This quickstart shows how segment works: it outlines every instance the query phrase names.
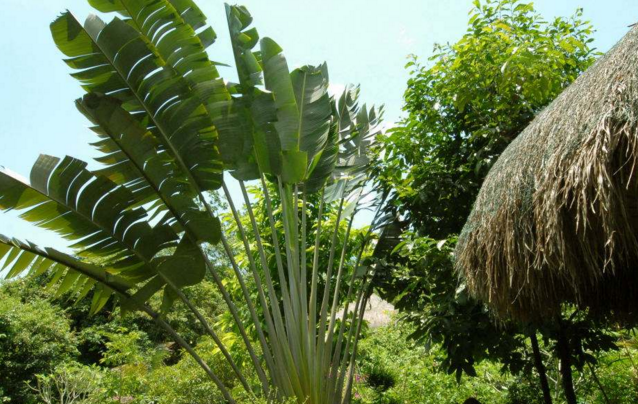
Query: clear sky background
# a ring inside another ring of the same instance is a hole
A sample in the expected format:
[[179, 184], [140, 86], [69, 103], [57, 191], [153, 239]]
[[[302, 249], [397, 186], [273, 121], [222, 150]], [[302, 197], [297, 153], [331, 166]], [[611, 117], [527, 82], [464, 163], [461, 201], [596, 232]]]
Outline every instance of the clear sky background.
[[[386, 121], [390, 123], [400, 120], [403, 94], [408, 76], [404, 67], [408, 54], [416, 54], [424, 61], [430, 54], [435, 43], [456, 42], [465, 31], [472, 0], [245, 0], [242, 4], [249, 7], [261, 36], [270, 36], [281, 45], [291, 67], [328, 62], [332, 91], [337, 91], [348, 83], [361, 84], [363, 102], [386, 105]], [[4, 18], [0, 28], [0, 85], [0, 165], [27, 177], [31, 166], [41, 152], [61, 157], [67, 154], [88, 161], [97, 154], [87, 143], [96, 139], [86, 127], [88, 122], [74, 107], [73, 101], [83, 94], [77, 82], [68, 75], [69, 71], [50, 36], [49, 24], [62, 10], [69, 9], [82, 21], [91, 11], [85, 0], [2, 0]], [[638, 22], [638, 0], [536, 0], [535, 7], [547, 20], [559, 16], [571, 16], [578, 7], [584, 7], [585, 17], [596, 27], [595, 46], [605, 52], [629, 30], [628, 25]], [[232, 65], [232, 55], [226, 27], [223, 0], [201, 0], [197, 2], [207, 15], [219, 38], [209, 51], [213, 60]], [[13, 216], [0, 213], [0, 234], [31, 240], [39, 244], [59, 247], [63, 245], [52, 236], [21, 222]], [[236, 79], [232, 69], [221, 68], [222, 75], [230, 81]]]

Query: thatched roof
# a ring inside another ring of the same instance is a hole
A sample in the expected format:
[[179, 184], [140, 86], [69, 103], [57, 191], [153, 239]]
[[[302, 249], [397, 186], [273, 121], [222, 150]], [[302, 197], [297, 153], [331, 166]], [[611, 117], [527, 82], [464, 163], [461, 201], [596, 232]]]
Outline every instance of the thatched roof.
[[568, 88], [530, 124], [504, 152], [490, 171], [460, 238], [457, 250], [457, 269], [463, 274], [472, 293], [495, 308], [498, 314], [526, 320], [538, 319], [555, 314], [563, 301], [618, 315], [632, 315], [638, 311], [638, 166], [638, 28], [634, 28], [610, 51]]

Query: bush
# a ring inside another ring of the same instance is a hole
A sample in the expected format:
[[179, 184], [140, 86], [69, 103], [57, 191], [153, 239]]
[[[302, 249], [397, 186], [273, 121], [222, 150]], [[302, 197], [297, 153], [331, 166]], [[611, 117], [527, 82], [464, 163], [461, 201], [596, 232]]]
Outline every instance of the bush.
[[[436, 350], [428, 351], [421, 345], [408, 340], [408, 336], [413, 331], [412, 327], [401, 322], [371, 331], [368, 337], [360, 342], [360, 352], [358, 367], [364, 382], [356, 383], [354, 387], [356, 402], [363, 404], [459, 404], [469, 397], [477, 397], [480, 402], [494, 404], [505, 403], [505, 387], [511, 382], [511, 377], [502, 375], [497, 366], [486, 362], [477, 367], [478, 377], [464, 378], [461, 383], [457, 383], [455, 377], [439, 371], [440, 353]], [[394, 382], [389, 383], [390, 377]]]
[[381, 366], [372, 366], [368, 372], [366, 380], [369, 386], [379, 391], [385, 391], [393, 387], [396, 383], [394, 375], [386, 368]]
[[507, 404], [543, 404], [544, 402], [540, 386], [535, 383], [525, 379], [518, 379], [509, 386], [507, 394]]
[[49, 373], [59, 364], [74, 359], [77, 355], [76, 342], [70, 328], [70, 324], [63, 311], [52, 305], [47, 301], [39, 298], [23, 301], [18, 298], [5, 293], [0, 288], [0, 385], [4, 390], [2, 394], [11, 398], [11, 404], [33, 403], [33, 395], [26, 383], [35, 381], [35, 374]]
[[35, 385], [32, 389], [37, 396], [39, 400], [45, 404], [87, 404], [98, 403], [92, 399], [99, 390], [101, 379], [99, 371], [86, 367], [75, 364], [58, 366], [52, 374], [46, 375], [38, 375]]
[[593, 379], [590, 369], [586, 368], [583, 370], [585, 382], [581, 389], [583, 397], [588, 397], [587, 403], [598, 404], [613, 404], [638, 403], [638, 370], [636, 367], [636, 351], [632, 349], [630, 352], [626, 351], [619, 355], [608, 355], [602, 358], [595, 370], [600, 381], [609, 400], [607, 401], [599, 387]]

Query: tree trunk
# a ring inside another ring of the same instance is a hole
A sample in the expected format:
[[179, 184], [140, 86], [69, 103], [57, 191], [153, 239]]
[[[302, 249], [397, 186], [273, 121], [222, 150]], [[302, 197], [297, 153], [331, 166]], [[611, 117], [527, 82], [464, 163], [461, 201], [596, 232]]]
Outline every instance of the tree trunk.
[[606, 393], [606, 392], [596, 373], [594, 368], [591, 363], [588, 362], [587, 364], [591, 372], [593, 378], [595, 382], [599, 388], [604, 398], [606, 404], [610, 404], [610, 400]]
[[561, 380], [566, 400], [568, 404], [577, 404], [577, 401], [574, 389], [571, 365], [571, 354], [569, 344], [569, 342], [565, 333], [563, 322], [559, 319], [559, 328], [557, 344], [557, 353], [560, 360], [560, 366]]
[[548, 382], [546, 374], [546, 370], [541, 357], [538, 340], [536, 335], [536, 331], [533, 331], [530, 336], [533, 352], [535, 366], [540, 378], [540, 382], [543, 393], [545, 404], [553, 404], [551, 393]]

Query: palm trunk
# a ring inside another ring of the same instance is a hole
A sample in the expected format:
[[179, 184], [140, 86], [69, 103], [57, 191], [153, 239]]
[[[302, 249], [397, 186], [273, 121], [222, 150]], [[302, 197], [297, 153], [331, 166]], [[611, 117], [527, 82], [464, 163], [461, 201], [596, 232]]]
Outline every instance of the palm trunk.
[[551, 393], [548, 382], [545, 367], [543, 363], [536, 334], [536, 331], [533, 331], [530, 336], [533, 352], [535, 366], [538, 373], [545, 403], [546, 404], [553, 404]]
[[557, 353], [560, 360], [560, 366], [561, 380], [566, 400], [568, 404], [577, 404], [577, 401], [574, 389], [571, 365], [571, 354], [569, 344], [569, 342], [565, 333], [563, 322], [559, 319], [559, 330], [557, 344]]

